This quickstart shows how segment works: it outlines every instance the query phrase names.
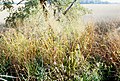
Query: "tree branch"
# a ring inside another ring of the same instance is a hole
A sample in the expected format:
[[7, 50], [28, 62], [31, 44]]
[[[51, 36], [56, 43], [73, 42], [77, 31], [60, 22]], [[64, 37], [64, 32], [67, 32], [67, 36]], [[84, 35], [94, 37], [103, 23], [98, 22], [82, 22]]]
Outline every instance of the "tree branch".
[[65, 11], [63, 14], [65, 15], [73, 5], [77, 0], [74, 0], [70, 5]]
[[22, 0], [18, 3], [17, 4], [17, 5], [21, 4], [24, 0]]

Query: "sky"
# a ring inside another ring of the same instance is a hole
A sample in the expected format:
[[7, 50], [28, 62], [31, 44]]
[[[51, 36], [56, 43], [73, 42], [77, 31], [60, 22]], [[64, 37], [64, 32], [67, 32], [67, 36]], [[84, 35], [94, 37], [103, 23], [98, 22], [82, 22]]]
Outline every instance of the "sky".
[[18, 2], [22, 1], [20, 0], [14, 0], [12, 1]]
[[[114, 2], [120, 3], [120, 0], [103, 0], [101, 1], [107, 1], [115, 3]], [[16, 2], [22, 1], [20, 0], [13, 0]]]

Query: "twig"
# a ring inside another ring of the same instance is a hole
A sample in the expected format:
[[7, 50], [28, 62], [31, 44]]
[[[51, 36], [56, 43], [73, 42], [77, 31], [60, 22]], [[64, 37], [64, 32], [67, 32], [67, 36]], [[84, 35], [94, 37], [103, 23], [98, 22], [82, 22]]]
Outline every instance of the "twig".
[[0, 78], [0, 81], [8, 81], [2, 78]]
[[6, 75], [0, 75], [0, 77], [4, 77], [13, 78], [19, 78], [17, 77]]

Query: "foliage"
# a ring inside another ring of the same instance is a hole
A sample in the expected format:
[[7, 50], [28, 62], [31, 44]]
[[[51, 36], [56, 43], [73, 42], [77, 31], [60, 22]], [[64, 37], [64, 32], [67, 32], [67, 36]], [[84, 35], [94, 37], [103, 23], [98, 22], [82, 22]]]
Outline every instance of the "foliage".
[[[17, 27], [17, 25], [21, 25], [19, 24], [24, 22], [24, 19], [26, 19], [33, 14], [36, 14], [39, 10], [43, 8], [42, 6], [44, 5], [41, 5], [39, 0], [26, 0], [25, 4], [23, 5], [25, 6], [19, 7], [18, 7], [17, 11], [14, 7], [14, 4], [11, 4], [15, 2], [9, 0], [7, 1], [0, 1], [3, 2], [3, 9], [9, 9], [10, 14], [6, 19], [6, 25], [9, 27]], [[45, 15], [45, 19], [46, 17], [47, 19], [48, 11], [52, 12], [53, 16], [57, 19], [55, 20], [60, 20], [61, 16], [66, 10], [73, 1], [74, 0], [64, 1], [59, 1], [53, 0], [49, 0], [47, 4], [46, 2], [45, 8], [45, 12], [44, 10], [42, 11]], [[71, 8], [71, 10], [67, 11], [67, 13], [68, 11], [71, 16], [74, 11], [73, 10], [81, 10], [82, 14], [85, 14], [90, 12], [90, 11], [80, 6], [79, 1], [79, 0], [75, 3], [74, 2], [74, 6], [75, 7]], [[69, 11], [73, 11], [73, 12], [71, 12], [71, 14]], [[20, 5], [19, 3], [18, 6]]]

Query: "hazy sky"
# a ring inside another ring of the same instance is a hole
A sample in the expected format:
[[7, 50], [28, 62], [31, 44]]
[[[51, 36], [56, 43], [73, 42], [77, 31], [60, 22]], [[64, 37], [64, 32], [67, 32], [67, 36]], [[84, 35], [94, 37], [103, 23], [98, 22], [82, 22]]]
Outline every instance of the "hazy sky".
[[18, 2], [22, 1], [20, 0], [14, 0], [12, 1]]
[[[116, 2], [120, 3], [120, 0], [101, 0], [104, 1], [115, 2]], [[22, 1], [20, 0], [13, 0], [16, 2]]]

